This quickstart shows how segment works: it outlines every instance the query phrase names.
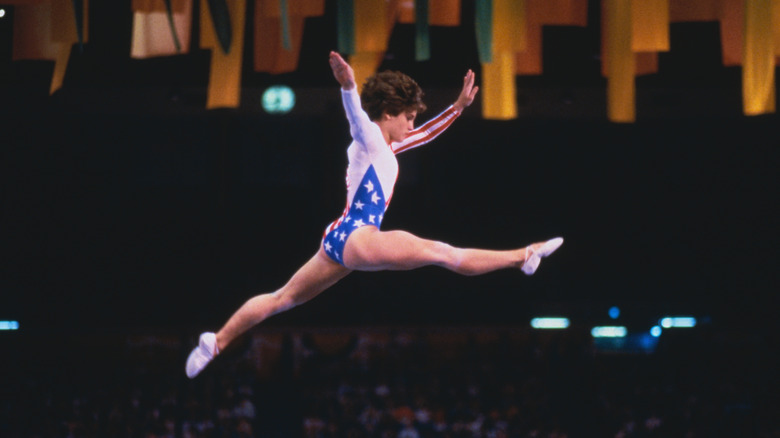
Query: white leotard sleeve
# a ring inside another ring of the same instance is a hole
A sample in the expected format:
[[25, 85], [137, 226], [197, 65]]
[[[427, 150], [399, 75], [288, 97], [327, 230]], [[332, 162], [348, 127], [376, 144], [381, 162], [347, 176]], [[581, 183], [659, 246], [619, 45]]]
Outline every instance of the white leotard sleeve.
[[354, 141], [358, 146], [367, 149], [365, 153], [371, 153], [371, 149], [379, 147], [386, 147], [381, 131], [377, 125], [371, 121], [367, 114], [362, 108], [359, 95], [356, 88], [348, 90], [342, 89], [342, 100], [350, 127], [351, 134]]

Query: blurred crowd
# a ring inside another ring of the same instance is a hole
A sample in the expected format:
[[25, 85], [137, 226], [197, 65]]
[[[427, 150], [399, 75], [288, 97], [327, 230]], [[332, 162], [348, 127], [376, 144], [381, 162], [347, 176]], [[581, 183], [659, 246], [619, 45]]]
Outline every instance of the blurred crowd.
[[[107, 335], [96, 339], [66, 338], [57, 349], [21, 355], [4, 363], [0, 423], [1, 437], [142, 437], [146, 438], [201, 437], [410, 438], [520, 438], [780, 437], [777, 360], [758, 343], [700, 330], [680, 335], [664, 334], [655, 353], [600, 352], [585, 334], [574, 331], [552, 333], [512, 328], [380, 328], [259, 330], [241, 339], [193, 381], [185, 377], [182, 364], [195, 339], [173, 335]], [[9, 346], [15, 348], [34, 342], [23, 340]]]

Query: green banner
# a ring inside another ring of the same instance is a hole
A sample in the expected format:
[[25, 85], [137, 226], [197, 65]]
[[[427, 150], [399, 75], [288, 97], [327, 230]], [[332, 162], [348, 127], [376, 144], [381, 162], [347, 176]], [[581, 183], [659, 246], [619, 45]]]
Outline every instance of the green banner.
[[166, 11], [168, 23], [171, 31], [174, 42], [175, 48], [177, 53], [181, 53], [181, 45], [178, 37], [173, 18], [172, 5], [171, 0], [165, 0]]
[[430, 59], [429, 5], [429, 0], [415, 0], [415, 57], [416, 61], [426, 61]]
[[476, 0], [475, 5], [475, 23], [477, 47], [479, 58], [481, 63], [488, 63], [492, 62], [492, 30], [493, 0]]
[[288, 4], [287, 0], [280, 0], [280, 9], [281, 31], [281, 35], [282, 45], [284, 49], [289, 51], [292, 47], [291, 43], [289, 13]]
[[337, 37], [338, 51], [343, 54], [354, 54], [356, 49], [355, 36], [355, 25], [354, 0], [338, 0], [337, 5]]

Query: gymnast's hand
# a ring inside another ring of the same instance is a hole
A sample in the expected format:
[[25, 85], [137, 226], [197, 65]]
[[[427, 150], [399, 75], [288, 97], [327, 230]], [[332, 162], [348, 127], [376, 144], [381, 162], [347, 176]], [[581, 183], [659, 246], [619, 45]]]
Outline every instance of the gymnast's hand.
[[349, 90], [355, 87], [355, 83], [354, 72], [350, 65], [337, 53], [335, 51], [331, 51], [329, 57], [329, 62], [335, 78], [344, 90]]
[[460, 94], [453, 106], [458, 112], [461, 112], [472, 103], [479, 89], [479, 86], [474, 86], [475, 80], [475, 75], [473, 71], [469, 69], [464, 78], [464, 83]]

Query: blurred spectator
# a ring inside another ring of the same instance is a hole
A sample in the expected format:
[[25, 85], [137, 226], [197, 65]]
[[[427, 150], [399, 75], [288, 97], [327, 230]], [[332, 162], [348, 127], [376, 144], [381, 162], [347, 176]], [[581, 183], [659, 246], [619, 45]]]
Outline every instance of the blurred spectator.
[[[714, 336], [698, 340], [695, 350], [682, 343], [661, 348], [653, 355], [597, 354], [579, 335], [562, 333], [540, 336], [477, 329], [369, 331], [344, 329], [340, 335], [329, 334], [312, 340], [293, 330], [280, 338], [278, 352], [273, 368], [259, 370], [254, 345], [272, 345], [274, 341], [247, 343], [246, 349], [228, 353], [208, 372], [192, 381], [185, 378], [180, 364], [188, 343], [162, 339], [126, 342], [126, 350], [114, 352], [119, 360], [104, 357], [97, 368], [78, 361], [57, 367], [34, 361], [4, 364], [4, 376], [15, 376], [3, 388], [7, 396], [0, 406], [0, 437], [91, 437], [200, 438], [204, 437], [407, 438], [551, 438], [602, 437], [606, 438], [703, 437], [780, 437], [777, 376], [771, 361], [743, 361], [746, 370], [734, 364], [731, 344]], [[89, 355], [88, 348], [73, 353]]]

